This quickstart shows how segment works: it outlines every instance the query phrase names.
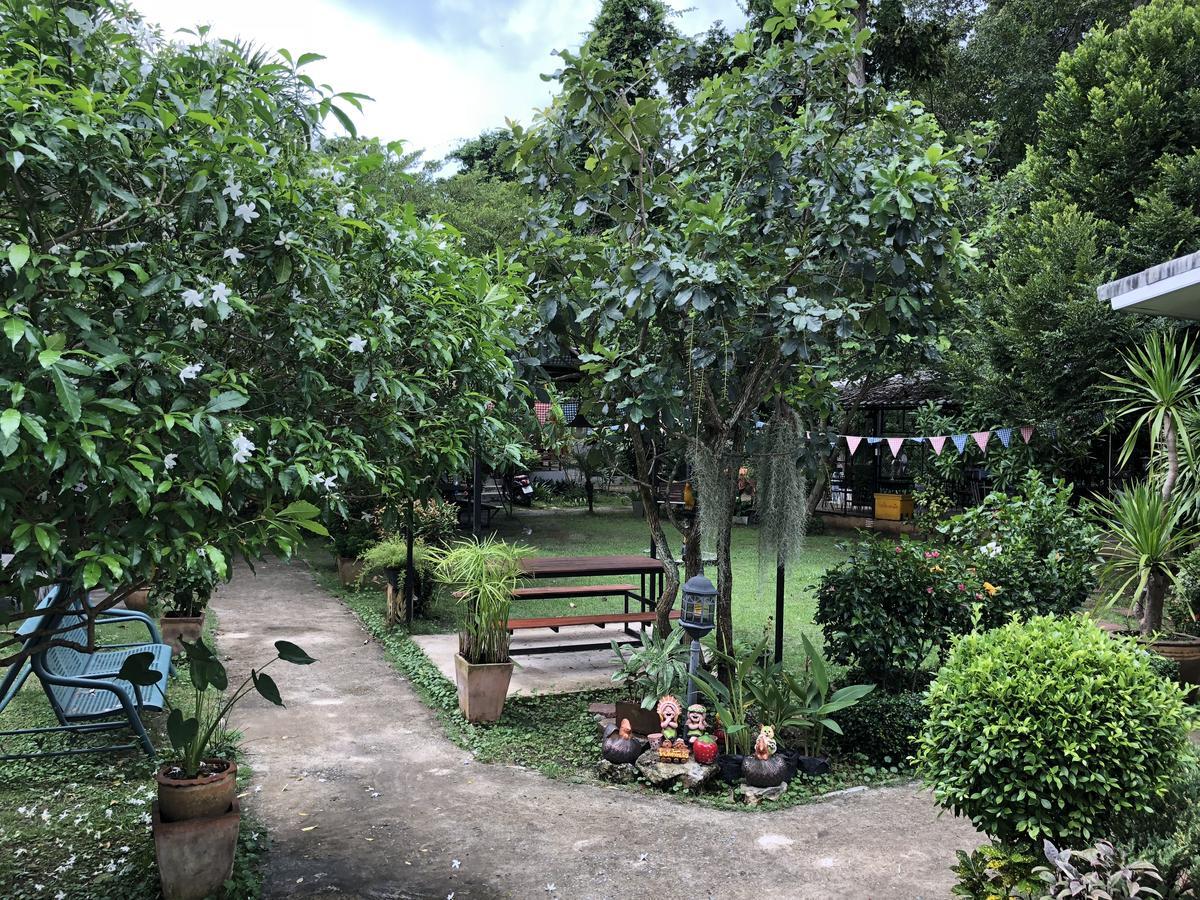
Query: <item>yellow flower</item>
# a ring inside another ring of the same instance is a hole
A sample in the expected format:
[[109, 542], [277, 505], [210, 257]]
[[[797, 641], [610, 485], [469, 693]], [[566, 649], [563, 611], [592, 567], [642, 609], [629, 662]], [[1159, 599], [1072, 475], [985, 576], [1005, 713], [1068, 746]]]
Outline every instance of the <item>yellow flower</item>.
[[990, 582], [984, 582], [983, 587], [986, 592], [993, 597], [1002, 589], [998, 586], [992, 585]]
[[942, 572], [945, 570], [939, 565], [933, 565], [930, 570], [932, 572]]

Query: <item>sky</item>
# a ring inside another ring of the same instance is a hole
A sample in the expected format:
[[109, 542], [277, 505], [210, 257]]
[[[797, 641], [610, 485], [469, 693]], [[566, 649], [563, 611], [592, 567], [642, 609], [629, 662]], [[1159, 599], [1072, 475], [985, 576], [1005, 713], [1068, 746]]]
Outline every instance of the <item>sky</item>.
[[[203, 4], [182, 0], [132, 0], [148, 20], [159, 23], [169, 37], [178, 29], [208, 23], [216, 36], [242, 39], [270, 49], [286, 48], [295, 56], [312, 51], [327, 57], [305, 69], [319, 83], [372, 96], [361, 114], [349, 109], [361, 134], [405, 142], [408, 149], [424, 149], [426, 159], [441, 158], [461, 140], [504, 124], [506, 117], [529, 124], [534, 110], [548, 104], [552, 86], [538, 77], [557, 68], [554, 50], [578, 48], [601, 0], [205, 0]], [[673, 22], [683, 34], [699, 33], [720, 18], [733, 30], [745, 20], [736, 0], [666, 0], [681, 13]]]

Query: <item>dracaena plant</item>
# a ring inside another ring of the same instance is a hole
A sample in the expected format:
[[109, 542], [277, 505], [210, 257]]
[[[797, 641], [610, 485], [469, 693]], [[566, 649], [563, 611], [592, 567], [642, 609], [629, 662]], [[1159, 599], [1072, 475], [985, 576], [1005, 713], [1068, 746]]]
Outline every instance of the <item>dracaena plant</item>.
[[664, 636], [657, 630], [643, 636], [641, 645], [626, 652], [615, 640], [610, 642], [614, 654], [620, 661], [620, 668], [612, 676], [613, 683], [625, 689], [631, 698], [639, 700], [643, 709], [653, 709], [659, 697], [679, 692], [687, 684], [689, 645], [683, 643], [684, 632], [677, 628]]
[[[167, 722], [168, 738], [178, 758], [178, 764], [185, 778], [194, 778], [224, 732], [227, 718], [233, 707], [252, 691], [279, 707], [284, 705], [277, 684], [264, 670], [278, 660], [298, 665], [308, 665], [317, 661], [294, 643], [282, 640], [275, 642], [276, 655], [251, 671], [231, 693], [226, 694], [229, 684], [227, 672], [213, 651], [202, 638], [194, 643], [183, 641], [192, 689], [188, 703], [180, 706], [166, 699], [169, 712]], [[161, 675], [147, 668], [154, 657], [147, 653], [137, 653], [128, 658], [119, 676], [143, 688], [156, 684]]]

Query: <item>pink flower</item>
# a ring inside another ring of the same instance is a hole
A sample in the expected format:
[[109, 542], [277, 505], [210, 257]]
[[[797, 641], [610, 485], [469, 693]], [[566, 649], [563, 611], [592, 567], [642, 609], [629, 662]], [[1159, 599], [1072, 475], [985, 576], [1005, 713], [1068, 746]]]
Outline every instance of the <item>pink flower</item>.
[[974, 597], [978, 600], [982, 600], [983, 598], [982, 594], [980, 593], [976, 593]]
[[966, 591], [966, 585], [962, 583], [958, 583], [958, 589], [961, 591]]
[[932, 586], [926, 589], [928, 594], [933, 594], [934, 590]]
[[900, 553], [898, 552], [902, 552], [902, 547], [898, 544], [895, 548], [895, 552]]
[[932, 557], [935, 558], [939, 558], [940, 556], [940, 552], [935, 550], [936, 551], [932, 551]]

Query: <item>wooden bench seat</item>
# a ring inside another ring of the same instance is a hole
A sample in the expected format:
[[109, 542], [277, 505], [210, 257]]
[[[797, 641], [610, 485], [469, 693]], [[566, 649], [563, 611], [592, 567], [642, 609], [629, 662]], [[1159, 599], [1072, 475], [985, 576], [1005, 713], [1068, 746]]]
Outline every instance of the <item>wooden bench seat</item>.
[[[508, 626], [509, 632], [546, 628], [556, 632], [563, 626], [594, 625], [603, 629], [608, 624], [635, 625], [650, 625], [656, 621], [657, 615], [653, 612], [623, 613], [588, 615], [556, 616], [539, 618], [509, 619]], [[671, 610], [670, 619], [678, 619], [680, 614], [678, 610]]]
[[582, 598], [625, 595], [638, 592], [640, 588], [631, 584], [603, 584], [601, 585], [572, 585], [537, 587], [525, 587], [517, 588], [512, 591], [512, 598], [527, 600]]

